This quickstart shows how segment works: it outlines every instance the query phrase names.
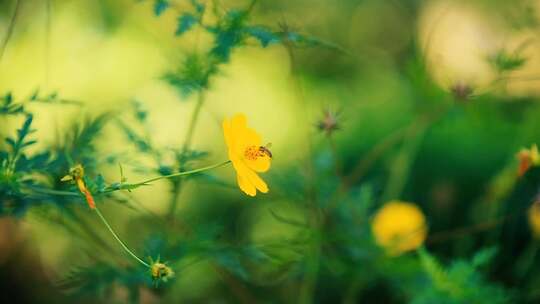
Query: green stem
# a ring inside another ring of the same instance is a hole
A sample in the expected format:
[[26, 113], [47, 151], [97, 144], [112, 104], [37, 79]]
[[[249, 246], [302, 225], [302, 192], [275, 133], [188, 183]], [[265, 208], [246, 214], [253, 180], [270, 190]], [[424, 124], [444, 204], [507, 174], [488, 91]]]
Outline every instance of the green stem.
[[148, 268], [152, 267], [151, 266], [135, 255], [125, 244], [118, 236], [112, 228], [108, 222], [97, 207], [94, 209], [98, 215], [101, 220], [113, 236], [120, 244], [125, 251], [141, 264]]
[[46, 194], [60, 196], [79, 197], [81, 196], [81, 194], [76, 192], [64, 191], [50, 189], [37, 187], [33, 187], [29, 186], [28, 189], [32, 190], [34, 192], [42, 194]]
[[[182, 147], [182, 154], [186, 153], [190, 148], [193, 136], [195, 132], [195, 128], [199, 117], [200, 112], [204, 103], [204, 93], [199, 90], [197, 102], [193, 111], [189, 126], [186, 134], [184, 143]], [[171, 218], [175, 213], [177, 206], [178, 197], [181, 191], [182, 187], [182, 183], [180, 180], [173, 182], [173, 191], [169, 206], [169, 210], [168, 214]], [[180, 162], [180, 169], [182, 170], [184, 164]]]
[[190, 123], [186, 135], [184, 144], [181, 151], [185, 152], [189, 150], [194, 133], [201, 109], [204, 103], [204, 95], [202, 91], [198, 92], [198, 97], [197, 102], [193, 111]]
[[188, 171], [180, 172], [162, 176], [152, 178], [142, 182], [136, 184], [134, 184], [138, 186], [143, 185], [159, 180], [163, 179], [167, 179], [177, 177], [193, 174], [213, 169], [223, 166], [231, 162], [232, 161], [228, 160], [221, 163], [216, 164], [205, 167], [200, 168]]
[[113, 192], [119, 190], [129, 190], [137, 188], [144, 185], [147, 185], [152, 182], [164, 179], [169, 179], [193, 174], [217, 168], [226, 165], [232, 161], [228, 160], [223, 162], [205, 167], [200, 168], [188, 171], [179, 172], [167, 175], [160, 176], [156, 177], [140, 182], [132, 184], [123, 184], [116, 188], [107, 188], [100, 192], [105, 193]]
[[8, 25], [7, 31], [5, 36], [0, 47], [0, 63], [2, 59], [7, 45], [10, 39], [13, 32], [14, 26], [19, 13], [19, 11], [21, 0], [17, 0], [15, 4], [15, 8], [12, 16]]

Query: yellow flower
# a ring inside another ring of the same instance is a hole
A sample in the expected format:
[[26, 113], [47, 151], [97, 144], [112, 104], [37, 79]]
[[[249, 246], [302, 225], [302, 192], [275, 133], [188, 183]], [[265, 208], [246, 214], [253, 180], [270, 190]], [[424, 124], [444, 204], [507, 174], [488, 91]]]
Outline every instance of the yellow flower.
[[539, 152], [536, 144], [533, 144], [530, 149], [523, 149], [518, 153], [519, 165], [518, 176], [523, 176], [532, 166], [536, 166], [540, 165], [540, 154]]
[[265, 193], [269, 190], [267, 184], [258, 176], [257, 172], [265, 172], [269, 170], [271, 163], [272, 154], [267, 147], [261, 145], [261, 137], [257, 132], [247, 126], [247, 121], [245, 115], [241, 114], [236, 114], [230, 120], [224, 119], [223, 126], [225, 140], [228, 147], [228, 155], [237, 174], [237, 182], [240, 189], [247, 194], [254, 197], [258, 191]]
[[540, 239], [540, 202], [537, 202], [533, 203], [528, 212], [528, 218], [530, 227], [535, 238]]
[[385, 204], [375, 215], [372, 222], [372, 231], [375, 237], [377, 244], [385, 248], [389, 255], [396, 256], [404, 252], [415, 249], [422, 245], [426, 238], [427, 234], [427, 230], [425, 218], [421, 210], [415, 204], [398, 201], [392, 201]]

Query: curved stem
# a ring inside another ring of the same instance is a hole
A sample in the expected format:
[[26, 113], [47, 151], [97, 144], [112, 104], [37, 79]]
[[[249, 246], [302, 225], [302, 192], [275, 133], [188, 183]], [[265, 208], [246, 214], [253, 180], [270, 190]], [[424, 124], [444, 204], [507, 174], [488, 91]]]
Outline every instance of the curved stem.
[[27, 188], [32, 191], [41, 194], [53, 195], [60, 196], [79, 197], [81, 196], [81, 194], [77, 192], [64, 191], [51, 189], [37, 187], [29, 186]]
[[130, 184], [126, 183], [113, 188], [109, 187], [101, 191], [101, 193], [106, 193], [113, 192], [119, 190], [131, 190], [137, 188], [141, 186], [147, 185], [152, 182], [164, 179], [169, 179], [177, 177], [185, 176], [217, 168], [226, 165], [232, 161], [228, 160], [223, 162], [216, 164], [200, 168], [188, 171], [179, 172], [167, 175], [160, 176], [148, 179], [138, 183]]
[[204, 93], [201, 91], [199, 91], [198, 96], [197, 102], [193, 111], [189, 126], [186, 134], [185, 141], [182, 148], [182, 151], [185, 152], [190, 148], [195, 129], [199, 116], [201, 110], [204, 103]]
[[217, 168], [225, 165], [231, 162], [232, 161], [228, 160], [221, 163], [216, 164], [205, 167], [200, 168], [188, 171], [180, 172], [162, 176], [152, 178], [142, 182], [137, 183], [138, 186], [143, 185], [159, 180], [163, 179], [167, 179], [177, 177], [193, 174]]
[[17, 0], [15, 4], [15, 8], [12, 16], [8, 25], [7, 31], [5, 36], [0, 47], [0, 61], [2, 60], [6, 47], [10, 39], [13, 32], [14, 26], [19, 13], [19, 11], [21, 0]]
[[120, 244], [125, 251], [141, 264], [148, 268], [152, 267], [151, 266], [135, 255], [125, 244], [118, 236], [112, 228], [108, 222], [96, 206], [93, 210], [96, 212], [101, 220], [105, 225], [109, 231], [113, 236]]

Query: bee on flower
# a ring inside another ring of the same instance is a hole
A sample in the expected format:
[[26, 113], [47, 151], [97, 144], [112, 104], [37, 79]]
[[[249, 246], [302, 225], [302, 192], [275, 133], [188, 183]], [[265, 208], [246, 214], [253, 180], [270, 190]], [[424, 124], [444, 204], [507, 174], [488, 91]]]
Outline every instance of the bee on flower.
[[406, 202], [396, 201], [390, 201], [377, 211], [373, 219], [371, 227], [376, 243], [385, 249], [388, 254], [392, 256], [396, 256], [408, 251], [416, 249], [424, 243], [427, 235], [427, 229], [426, 220], [421, 210], [414, 204]]
[[83, 165], [79, 164], [69, 169], [69, 175], [64, 176], [61, 180], [63, 182], [74, 182], [77, 186], [80, 192], [84, 195], [86, 200], [88, 204], [91, 209], [95, 209], [96, 208], [94, 199], [90, 191], [88, 190], [84, 181], [84, 170]]
[[270, 150], [270, 145], [263, 146], [261, 136], [254, 130], [248, 127], [245, 115], [241, 114], [236, 114], [230, 119], [225, 119], [223, 123], [223, 128], [225, 140], [228, 150], [228, 156], [233, 165], [237, 175], [237, 182], [240, 189], [249, 196], [255, 196], [258, 192], [267, 193], [269, 189], [266, 183], [259, 177], [258, 173], [266, 172], [270, 169], [272, 157], [273, 156]]

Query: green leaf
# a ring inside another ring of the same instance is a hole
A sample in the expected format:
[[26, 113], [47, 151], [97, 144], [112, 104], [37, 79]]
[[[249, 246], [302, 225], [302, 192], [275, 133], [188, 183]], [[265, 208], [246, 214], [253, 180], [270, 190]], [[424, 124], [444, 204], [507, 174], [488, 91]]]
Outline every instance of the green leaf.
[[236, 47], [242, 44], [244, 37], [244, 31], [243, 31], [247, 17], [247, 12], [242, 10], [229, 10], [221, 22], [215, 27], [209, 29], [215, 36], [215, 40], [213, 48], [211, 50], [211, 54], [215, 56], [220, 60], [224, 62], [229, 60], [232, 50]]
[[165, 0], [155, 0], [154, 5], [154, 12], [156, 16], [160, 16], [169, 6], [169, 1]]
[[271, 44], [278, 43], [280, 42], [280, 37], [276, 34], [270, 30], [262, 26], [250, 26], [245, 29], [245, 30], [250, 36], [258, 40], [261, 44], [261, 46], [266, 47]]
[[494, 257], [497, 253], [497, 247], [490, 247], [479, 251], [474, 255], [471, 262], [474, 267], [480, 267], [485, 265], [489, 263]]
[[175, 34], [178, 36], [183, 34], [190, 30], [193, 26], [199, 22], [199, 19], [192, 14], [190, 13], [185, 13], [179, 17], [178, 20], [178, 26]]
[[9, 115], [19, 114], [24, 113], [24, 106], [21, 104], [15, 104], [13, 103], [14, 99], [12, 94], [9, 92], [0, 99], [1, 103], [0, 104], [0, 114]]
[[180, 68], [174, 72], [170, 72], [164, 75], [163, 79], [178, 89], [182, 95], [187, 96], [208, 87], [209, 76], [216, 72], [216, 67], [209, 62], [208, 59], [196, 54], [192, 54], [187, 56]]
[[153, 150], [151, 145], [142, 137], [137, 134], [137, 133], [124, 123], [122, 121], [118, 120], [118, 125], [122, 130], [128, 139], [140, 152], [147, 153]]
[[488, 60], [495, 69], [501, 72], [507, 72], [516, 70], [521, 68], [526, 63], [527, 59], [523, 57], [518, 54], [511, 54], [504, 50], [501, 50], [491, 57]]

